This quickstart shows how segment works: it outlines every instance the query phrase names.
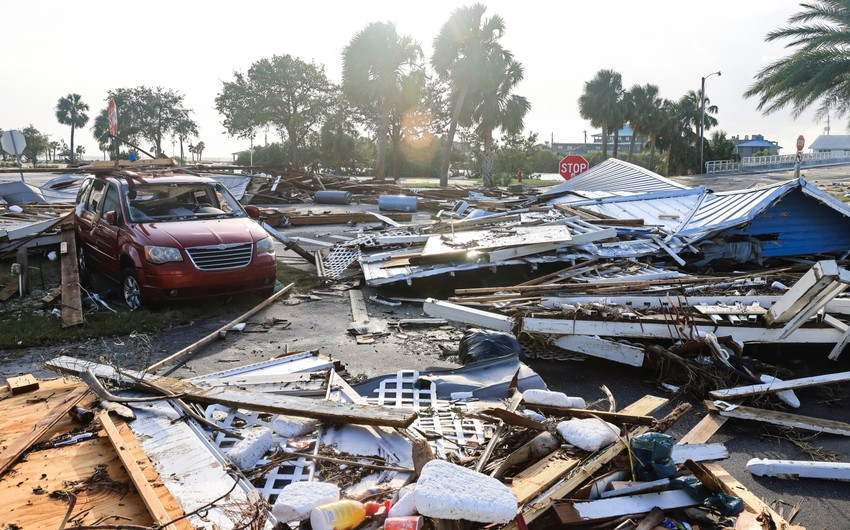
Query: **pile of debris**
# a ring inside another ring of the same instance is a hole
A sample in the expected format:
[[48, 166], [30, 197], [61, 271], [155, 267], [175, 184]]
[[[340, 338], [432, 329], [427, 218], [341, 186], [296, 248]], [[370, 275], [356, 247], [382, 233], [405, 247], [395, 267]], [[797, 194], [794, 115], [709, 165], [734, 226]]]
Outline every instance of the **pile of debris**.
[[[518, 359], [519, 345], [511, 333], [468, 330], [460, 347], [476, 360], [459, 369], [421, 373], [409, 370], [367, 381], [353, 388], [345, 381], [342, 367], [314, 352], [292, 352], [264, 362], [182, 380], [153, 374], [155, 369], [137, 372], [62, 356], [47, 362], [49, 368], [83, 379], [81, 384], [69, 379], [38, 381], [31, 377], [11, 378], [2, 400], [0, 479], [11, 508], [2, 515], [9, 528], [109, 525], [160, 528], [268, 528], [310, 520], [314, 529], [349, 528], [368, 518], [369, 528], [421, 528], [424, 522], [437, 528], [461, 521], [513, 529], [558, 525], [587, 528], [713, 528], [732, 522], [738, 528], [795, 528], [712, 461], [728, 457], [725, 446], [706, 443], [728, 416], [739, 417], [747, 406], [713, 411], [678, 442], [664, 432], [692, 409], [684, 403], [660, 418], [653, 417], [669, 400], [649, 395], [617, 411], [613, 395], [596, 403], [548, 390], [540, 377]], [[730, 390], [722, 396], [728, 400], [794, 387], [794, 381]], [[753, 462], [753, 472], [761, 473], [787, 463]], [[346, 519], [337, 524], [329, 513]]]

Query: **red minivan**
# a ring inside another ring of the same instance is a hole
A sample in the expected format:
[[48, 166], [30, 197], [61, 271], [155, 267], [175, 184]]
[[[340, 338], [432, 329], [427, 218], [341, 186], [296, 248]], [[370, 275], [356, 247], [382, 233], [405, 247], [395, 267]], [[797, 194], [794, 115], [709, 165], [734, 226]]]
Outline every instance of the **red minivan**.
[[158, 173], [143, 173], [122, 169], [86, 178], [80, 186], [74, 216], [80, 269], [92, 267], [122, 285], [124, 299], [131, 311], [151, 303], [251, 293], [271, 295], [276, 279], [275, 242], [256, 220], [260, 211], [254, 206], [243, 207], [221, 183], [211, 178], [174, 170]]

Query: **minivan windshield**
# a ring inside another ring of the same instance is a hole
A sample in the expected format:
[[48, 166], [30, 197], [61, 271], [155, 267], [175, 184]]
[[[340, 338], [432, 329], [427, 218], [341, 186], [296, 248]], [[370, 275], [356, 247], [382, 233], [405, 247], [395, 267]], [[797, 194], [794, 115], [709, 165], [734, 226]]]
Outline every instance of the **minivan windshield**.
[[219, 183], [189, 182], [191, 183], [155, 183], [135, 184], [125, 188], [125, 197], [130, 222], [176, 221], [211, 218], [247, 217], [247, 213], [223, 185]]

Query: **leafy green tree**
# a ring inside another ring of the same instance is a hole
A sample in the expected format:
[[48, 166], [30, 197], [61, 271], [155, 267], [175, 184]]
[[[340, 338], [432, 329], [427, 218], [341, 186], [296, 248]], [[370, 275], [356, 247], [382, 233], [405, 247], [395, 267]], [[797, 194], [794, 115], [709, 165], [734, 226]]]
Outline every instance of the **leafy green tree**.
[[[109, 97], [114, 98], [118, 112], [119, 136], [136, 145], [148, 142], [153, 145], [154, 156], [163, 155], [162, 146], [164, 135], [174, 134], [177, 124], [191, 112], [183, 106], [184, 96], [174, 90], [157, 87], [153, 89], [145, 86], [130, 88], [124, 88], [108, 91]], [[92, 130], [101, 150], [106, 151], [110, 143], [107, 109], [105, 106], [95, 119]]]
[[349, 99], [363, 114], [373, 116], [377, 124], [377, 157], [375, 175], [377, 179], [384, 179], [387, 139], [393, 114], [400, 115], [416, 103], [425, 76], [421, 64], [423, 56], [420, 45], [408, 36], [399, 35], [394, 24], [389, 22], [373, 22], [355, 34], [343, 52], [342, 90]]
[[505, 28], [503, 19], [496, 14], [488, 19], [483, 17], [487, 7], [479, 2], [473, 5], [457, 8], [443, 25], [433, 43], [434, 50], [430, 63], [440, 79], [449, 82], [453, 108], [446, 137], [445, 151], [440, 171], [440, 186], [448, 186], [448, 175], [454, 140], [461, 114], [468, 102], [468, 98], [483, 86], [483, 76], [492, 70], [486, 66], [492, 64], [495, 58], [501, 57], [504, 65], [510, 64], [510, 55], [499, 42]]
[[485, 187], [492, 187], [493, 183], [494, 153], [496, 148], [493, 133], [496, 127], [511, 135], [519, 134], [524, 126], [524, 118], [530, 108], [528, 100], [524, 97], [513, 94], [513, 90], [523, 78], [523, 66], [506, 54], [492, 57], [486, 65], [482, 82], [473, 100], [475, 104], [471, 108], [471, 118], [476, 127], [476, 131], [482, 138], [484, 151], [483, 182]]
[[28, 158], [34, 165], [38, 163], [39, 155], [48, 151], [50, 143], [49, 137], [42, 133], [31, 124], [29, 126], [21, 130], [21, 132], [26, 142], [26, 146], [23, 151], [22, 154]]
[[[740, 160], [740, 156], [736, 151], [734, 142], [726, 136], [726, 131], [714, 131], [707, 145], [706, 154], [708, 160]], [[764, 155], [770, 155], [769, 151], [765, 150]], [[759, 156], [757, 154], [753, 156]]]
[[340, 99], [332, 112], [323, 124], [319, 134], [320, 148], [320, 162], [324, 168], [331, 169], [338, 173], [343, 173], [343, 167], [348, 172], [355, 168], [355, 150], [357, 138], [357, 131], [350, 119], [350, 110], [345, 101]]
[[579, 108], [581, 117], [590, 121], [591, 126], [602, 128], [602, 159], [608, 158], [608, 137], [612, 130], [619, 130], [618, 124], [623, 120], [623, 110], [621, 102], [623, 96], [622, 79], [621, 74], [612, 70], [599, 70], [592, 80], [585, 83], [583, 92], [579, 99]]
[[79, 94], [73, 93], [59, 99], [56, 106], [55, 113], [57, 119], [60, 124], [71, 126], [70, 145], [71, 158], [70, 161], [73, 165], [75, 156], [74, 143], [75, 129], [84, 127], [89, 122], [89, 116], [85, 113], [89, 110], [89, 106], [84, 102]]
[[794, 50], [790, 55], [777, 60], [760, 71], [755, 77], [756, 81], [745, 93], [745, 97], [759, 97], [758, 108], [766, 115], [791, 105], [793, 117], [797, 117], [815, 102], [821, 101], [816, 117], [821, 118], [833, 111], [845, 116], [850, 108], [850, 61], [847, 56], [850, 52], [850, 3], [846, 0], [814, 0], [799, 5], [804, 9], [788, 18], [788, 26], [769, 32], [765, 38], [767, 42], [789, 39], [785, 47]]
[[224, 117], [224, 126], [230, 135], [250, 139], [257, 130], [265, 126], [272, 126], [288, 142], [295, 167], [301, 167], [301, 151], [306, 145], [310, 135], [326, 117], [331, 107], [328, 102], [334, 96], [336, 88], [326, 77], [323, 66], [305, 62], [289, 55], [284, 55], [256, 61], [245, 74], [237, 72], [233, 81], [224, 82], [220, 93], [215, 98], [215, 107]]
[[[508, 175], [512, 177], [521, 171], [525, 174], [529, 174], [533, 171], [534, 157], [539, 150], [538, 143], [538, 135], [535, 133], [530, 133], [527, 137], [517, 133], [503, 136], [501, 140], [501, 144], [495, 152], [495, 173]], [[556, 161], [554, 167], [558, 167]]]
[[633, 133], [630, 142], [628, 156], [628, 161], [632, 161], [636, 139], [639, 137], [644, 137], [649, 136], [652, 126], [651, 122], [662, 105], [662, 99], [659, 94], [659, 89], [656, 85], [648, 84], [643, 85], [634, 85], [625, 93], [625, 98], [628, 102], [627, 107], [627, 120], [632, 127]]

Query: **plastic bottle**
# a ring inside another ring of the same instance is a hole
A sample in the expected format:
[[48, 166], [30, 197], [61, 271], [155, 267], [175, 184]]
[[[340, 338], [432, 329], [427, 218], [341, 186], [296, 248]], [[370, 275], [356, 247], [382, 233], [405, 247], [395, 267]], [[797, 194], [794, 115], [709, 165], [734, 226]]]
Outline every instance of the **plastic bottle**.
[[365, 519], [377, 513], [379, 509], [383, 507], [388, 511], [391, 506], [391, 501], [362, 503], [355, 500], [345, 499], [338, 501], [321, 505], [312, 509], [310, 517], [311, 526], [313, 530], [350, 530], [361, 524]]

